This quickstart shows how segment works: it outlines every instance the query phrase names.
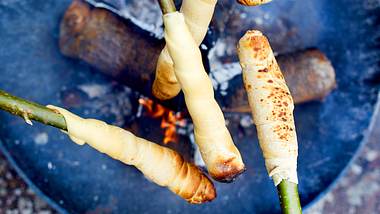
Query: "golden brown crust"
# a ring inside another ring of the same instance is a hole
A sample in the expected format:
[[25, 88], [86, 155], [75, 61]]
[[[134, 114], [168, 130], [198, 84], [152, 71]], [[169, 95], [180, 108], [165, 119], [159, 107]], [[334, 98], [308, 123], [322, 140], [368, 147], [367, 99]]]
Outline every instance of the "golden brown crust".
[[181, 88], [175, 76], [173, 68], [173, 64], [168, 62], [168, 60], [162, 60], [163, 55], [162, 53], [159, 57], [157, 65], [155, 79], [153, 83], [152, 90], [152, 94], [157, 98], [161, 100], [167, 100], [172, 98], [178, 94], [180, 92]]
[[243, 69], [243, 79], [252, 113], [253, 119], [256, 126], [261, 149], [262, 149], [268, 174], [272, 177], [277, 186], [283, 178], [298, 184], [297, 173], [297, 164], [298, 146], [293, 114], [294, 106], [293, 100], [284, 78], [277, 63], [267, 38], [260, 31], [249, 31], [239, 40], [238, 51], [240, 63]]
[[273, 0], [237, 0], [238, 3], [246, 6], [256, 6], [267, 3]]
[[215, 197], [216, 199], [216, 192], [213, 186], [208, 184], [211, 182], [207, 177], [202, 177], [199, 187], [196, 192], [193, 196], [192, 198], [188, 199], [188, 202], [194, 204], [200, 204], [206, 202], [212, 201]]
[[180, 196], [190, 203], [201, 203], [213, 200], [216, 196], [213, 184], [201, 170], [193, 164], [187, 162], [176, 152], [170, 149], [140, 138], [125, 130], [115, 126], [109, 125], [101, 121], [93, 119], [84, 119], [77, 116], [64, 109], [53, 106], [47, 106], [50, 108], [56, 110], [63, 115], [66, 121], [68, 131], [67, 133], [74, 142], [80, 145], [86, 143], [98, 151], [107, 155], [126, 164], [134, 166], [142, 172], [148, 179], [157, 184], [168, 188], [173, 192]]
[[[185, 161], [181, 155], [174, 151], [165, 147], [160, 146], [156, 144], [151, 144], [150, 147], [145, 148], [141, 148], [147, 157], [148, 160], [151, 160], [151, 163], [139, 164], [136, 166], [143, 172], [150, 172], [150, 175], [145, 175], [153, 181], [161, 185], [166, 186], [173, 192], [180, 196], [188, 202], [194, 204], [198, 204], [211, 201], [216, 197], [216, 191], [213, 184], [203, 172], [198, 167], [191, 163]], [[172, 175], [165, 179], [160, 179], [161, 173], [166, 170], [165, 174]], [[154, 166], [150, 165], [154, 162], [161, 164]], [[150, 154], [155, 154], [156, 157], [149, 157]], [[151, 169], [152, 166], [154, 169]]]
[[[335, 73], [333, 66], [326, 56], [318, 49], [307, 49], [305, 50], [299, 51], [292, 53], [283, 54], [276, 57], [278, 64], [282, 71], [293, 98], [295, 104], [307, 102], [313, 100], [321, 100], [330, 94], [333, 89], [336, 88]], [[247, 113], [252, 111], [249, 105], [246, 91], [244, 86], [234, 88], [231, 96], [227, 97], [225, 102], [227, 103], [223, 110], [226, 112], [242, 112]]]
[[[206, 202], [213, 200], [216, 196], [216, 192], [214, 187], [210, 179], [203, 175], [202, 174], [199, 168], [192, 164], [188, 163], [187, 162], [188, 167], [189, 175], [193, 175], [187, 179], [191, 179], [192, 183], [196, 183], [196, 185], [192, 185], [192, 186], [197, 188], [193, 188], [188, 197], [182, 196], [189, 202], [194, 204], [198, 204]], [[197, 174], [199, 174], [199, 176], [193, 176]]]
[[198, 204], [206, 202], [213, 200], [216, 196], [216, 192], [213, 183], [202, 172], [198, 167], [191, 163], [186, 162], [179, 154], [171, 150], [170, 150], [169, 154], [175, 162], [175, 176], [169, 184], [169, 189], [183, 198], [190, 203], [194, 204]]
[[240, 161], [237, 161], [236, 158], [229, 158], [231, 159], [225, 161], [221, 161], [215, 165], [215, 169], [213, 170], [209, 170], [210, 175], [216, 180], [220, 182], [224, 182], [228, 183], [231, 182], [246, 170], [244, 165], [241, 164]]

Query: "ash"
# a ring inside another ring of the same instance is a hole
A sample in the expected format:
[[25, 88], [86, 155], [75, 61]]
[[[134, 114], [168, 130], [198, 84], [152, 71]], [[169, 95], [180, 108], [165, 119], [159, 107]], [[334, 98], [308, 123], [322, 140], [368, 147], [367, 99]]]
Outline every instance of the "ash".
[[163, 27], [162, 29], [163, 22], [161, 17], [162, 15], [160, 8], [156, 0], [114, 0], [85, 0], [96, 7], [104, 8], [110, 10], [115, 13], [125, 18], [130, 20], [140, 28], [149, 32], [154, 36], [158, 38], [163, 38]]
[[47, 133], [46, 132], [43, 132], [36, 134], [34, 138], [34, 140], [35, 144], [40, 145], [46, 145], [48, 143], [49, 139], [49, 137]]

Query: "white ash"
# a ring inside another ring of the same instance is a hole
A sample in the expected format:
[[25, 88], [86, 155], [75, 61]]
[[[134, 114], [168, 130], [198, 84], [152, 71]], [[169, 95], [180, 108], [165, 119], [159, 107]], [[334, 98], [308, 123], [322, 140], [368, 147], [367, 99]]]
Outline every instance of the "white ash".
[[222, 96], [226, 96], [228, 94], [227, 91], [220, 91], [220, 93]]
[[225, 91], [228, 89], [229, 85], [229, 81], [238, 75], [240, 75], [242, 72], [241, 68], [239, 63], [235, 62], [236, 63], [228, 63], [222, 64], [218, 62], [219, 63], [214, 63], [210, 65], [213, 65], [211, 69], [210, 77], [212, 81], [214, 89], [218, 89], [218, 87], [221, 91]]
[[226, 42], [222, 41], [223, 40], [218, 40], [212, 50], [210, 50], [209, 55], [210, 55], [210, 59], [214, 57], [221, 57], [225, 55], [227, 46]]
[[247, 128], [253, 125], [253, 121], [251, 115], [245, 115], [241, 117], [240, 124], [243, 128]]
[[210, 68], [211, 70], [210, 75], [214, 88], [217, 89], [221, 84], [225, 84], [223, 86], [222, 92], [228, 88], [228, 81], [235, 77], [236, 75], [240, 75], [242, 72], [242, 70], [239, 63], [238, 62], [228, 63], [224, 63], [220, 61], [220, 58], [226, 55], [228, 55], [228, 53], [232, 51], [232, 52], [236, 50], [236, 47], [228, 47], [227, 44], [230, 44], [229, 43], [221, 39], [219, 39], [216, 43], [215, 45], [210, 51], [208, 56], [210, 61]]
[[254, 20], [255, 24], [259, 25], [263, 25], [264, 21], [261, 17], [256, 17], [252, 20]]
[[159, 38], [163, 38], [163, 27], [162, 29], [163, 22], [162, 17], [161, 19], [162, 14], [157, 1], [155, 0], [146, 0], [142, 1], [120, 1], [124, 3], [121, 10], [121, 15], [131, 20], [136, 24], [143, 29], [152, 33]]
[[40, 145], [46, 145], [48, 143], [49, 139], [49, 137], [47, 133], [45, 132], [41, 132], [34, 136], [34, 140], [35, 144]]
[[220, 86], [219, 89], [223, 91], [227, 90], [229, 85], [228, 82], [223, 82], [219, 84], [221, 85]]
[[109, 91], [109, 87], [105, 85], [95, 84], [82, 84], [84, 85], [80, 85], [77, 87], [87, 94], [89, 98], [97, 98], [103, 96]]
[[104, 1], [96, 0], [85, 0], [96, 7], [103, 8], [107, 9], [125, 18], [130, 20], [140, 28], [149, 32], [154, 36], [158, 38], [163, 38], [163, 22], [161, 18], [162, 14], [157, 1], [155, 0], [143, 0], [145, 1], [137, 0], [102, 0]]
[[375, 160], [376, 160], [379, 155], [378, 152], [371, 150], [372, 151], [368, 151], [366, 155], [366, 160], [370, 162], [371, 162]]
[[49, 170], [55, 169], [54, 168], [54, 167], [52, 163], [50, 162], [48, 162], [47, 166]]
[[201, 44], [200, 48], [204, 50], [208, 50], [208, 48], [205, 44]]
[[360, 165], [354, 164], [353, 164], [351, 168], [351, 171], [356, 175], [360, 175], [362, 172], [362, 167], [358, 166]]
[[247, 16], [247, 13], [243, 12], [240, 14], [240, 18], [243, 19], [247, 18], [248, 14]]
[[232, 38], [219, 38], [215, 43], [214, 47], [210, 50], [209, 54], [210, 64], [212, 65], [215, 63], [220, 63], [225, 64], [220, 61], [220, 58], [228, 56], [236, 56], [236, 45]]

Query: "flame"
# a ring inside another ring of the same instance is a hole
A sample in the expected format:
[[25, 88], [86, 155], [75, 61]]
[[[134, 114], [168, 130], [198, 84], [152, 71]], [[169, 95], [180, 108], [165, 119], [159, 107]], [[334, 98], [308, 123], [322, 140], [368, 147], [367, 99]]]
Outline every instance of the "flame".
[[177, 143], [178, 141], [177, 126], [184, 127], [186, 126], [186, 121], [181, 113], [176, 113], [173, 111], [168, 109], [161, 105], [156, 103], [152, 100], [144, 97], [139, 99], [139, 103], [143, 106], [145, 110], [147, 115], [153, 118], [160, 119], [161, 117], [161, 123], [160, 127], [164, 130], [164, 136], [163, 143], [166, 144], [171, 143], [169, 142]]

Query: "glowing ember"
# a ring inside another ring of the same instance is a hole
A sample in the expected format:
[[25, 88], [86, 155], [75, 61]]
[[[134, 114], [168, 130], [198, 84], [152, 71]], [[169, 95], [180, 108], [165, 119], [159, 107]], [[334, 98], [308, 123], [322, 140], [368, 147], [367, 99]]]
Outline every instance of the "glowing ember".
[[160, 119], [161, 117], [161, 123], [160, 127], [164, 130], [164, 137], [163, 141], [165, 145], [166, 144], [172, 142], [177, 143], [178, 141], [177, 126], [181, 127], [185, 127], [186, 125], [186, 121], [183, 117], [181, 113], [175, 113], [174, 111], [170, 110], [159, 104], [153, 102], [155, 101], [152, 100], [144, 97], [139, 99], [139, 103], [143, 106], [145, 110], [147, 115], [153, 118]]

